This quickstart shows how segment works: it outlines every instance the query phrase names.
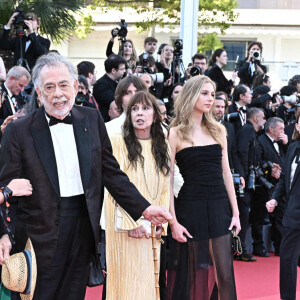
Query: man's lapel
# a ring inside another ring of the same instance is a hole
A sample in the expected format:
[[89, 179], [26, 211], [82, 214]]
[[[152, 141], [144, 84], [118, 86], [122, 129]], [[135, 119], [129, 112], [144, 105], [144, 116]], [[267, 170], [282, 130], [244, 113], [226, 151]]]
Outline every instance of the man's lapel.
[[37, 111], [36, 118], [32, 124], [30, 128], [31, 135], [32, 135], [36, 150], [47, 174], [54, 190], [60, 200], [60, 193], [58, 175], [57, 166], [56, 162], [54, 149], [50, 131], [45, 115], [43, 107]]
[[88, 184], [90, 178], [91, 164], [91, 145], [90, 130], [89, 121], [88, 117], [81, 113], [78, 107], [74, 106], [72, 110], [74, 134], [77, 148], [79, 162], [81, 177], [82, 182], [84, 190], [85, 190]]

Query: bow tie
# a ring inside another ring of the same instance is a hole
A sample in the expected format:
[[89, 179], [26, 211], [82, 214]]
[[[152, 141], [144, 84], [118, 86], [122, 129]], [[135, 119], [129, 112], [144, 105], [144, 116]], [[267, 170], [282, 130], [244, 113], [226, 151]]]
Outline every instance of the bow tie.
[[59, 123], [69, 124], [73, 124], [73, 119], [71, 113], [68, 114], [65, 118], [61, 120], [49, 115], [47, 112], [45, 112], [46, 116], [50, 119], [49, 122], [49, 126], [51, 126], [55, 125]]
[[247, 111], [248, 110], [244, 107], [242, 107], [238, 108], [238, 111], [241, 112], [246, 113]]
[[278, 143], [277, 141], [273, 140], [272, 142], [273, 144]]

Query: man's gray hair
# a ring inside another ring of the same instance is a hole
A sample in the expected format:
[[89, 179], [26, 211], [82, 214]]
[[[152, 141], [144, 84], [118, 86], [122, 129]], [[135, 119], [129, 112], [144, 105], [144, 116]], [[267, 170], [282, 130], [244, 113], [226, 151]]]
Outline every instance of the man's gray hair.
[[37, 61], [33, 69], [32, 74], [32, 80], [34, 84], [35, 87], [40, 87], [40, 75], [41, 71], [44, 66], [53, 67], [59, 67], [62, 65], [66, 66], [70, 73], [71, 77], [74, 82], [77, 78], [77, 73], [76, 69], [72, 63], [68, 61], [65, 57], [55, 52], [51, 52], [47, 54], [40, 57]]
[[270, 127], [274, 128], [275, 129], [277, 125], [277, 122], [283, 123], [284, 125], [284, 121], [281, 118], [277, 117], [271, 117], [273, 118], [269, 118], [265, 124], [265, 132], [269, 132], [270, 131]]
[[250, 108], [247, 112], [247, 119], [248, 121], [253, 119], [253, 117], [255, 117], [258, 113], [262, 111], [263, 113], [264, 111], [264, 110], [260, 108], [254, 107]]
[[18, 80], [19, 79], [24, 76], [27, 78], [28, 82], [31, 80], [31, 76], [30, 74], [24, 67], [20, 66], [14, 66], [8, 71], [7, 75], [7, 79], [10, 79], [8, 78], [13, 77]]

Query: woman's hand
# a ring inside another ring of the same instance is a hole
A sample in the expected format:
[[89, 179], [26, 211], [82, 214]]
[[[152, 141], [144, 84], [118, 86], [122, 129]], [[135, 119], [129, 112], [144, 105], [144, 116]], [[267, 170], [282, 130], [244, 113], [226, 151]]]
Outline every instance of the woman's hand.
[[186, 236], [190, 238], [194, 238], [191, 235], [184, 226], [180, 225], [177, 221], [175, 224], [174, 222], [172, 226], [171, 224], [172, 237], [177, 241], [182, 243], [187, 242], [187, 240]]
[[232, 78], [231, 78], [234, 83], [235, 81], [238, 76], [238, 71], [234, 71], [232, 74]]
[[230, 227], [229, 225], [229, 230], [232, 230], [234, 226], [235, 228], [236, 226], [236, 234], [238, 234], [240, 232], [241, 228], [240, 221], [239, 217], [237, 217], [233, 216], [231, 222]]
[[33, 191], [32, 185], [31, 185], [29, 180], [25, 179], [13, 179], [7, 186], [13, 192], [12, 196], [28, 196], [32, 194], [32, 189]]
[[144, 237], [144, 235], [147, 239], [151, 236], [150, 235], [147, 231], [143, 226], [140, 226], [140, 227], [128, 231], [128, 236], [134, 238], [140, 239]]
[[271, 201], [266, 202], [266, 207], [269, 213], [272, 213], [277, 205], [278, 205], [278, 202], [274, 199], [269, 200]]

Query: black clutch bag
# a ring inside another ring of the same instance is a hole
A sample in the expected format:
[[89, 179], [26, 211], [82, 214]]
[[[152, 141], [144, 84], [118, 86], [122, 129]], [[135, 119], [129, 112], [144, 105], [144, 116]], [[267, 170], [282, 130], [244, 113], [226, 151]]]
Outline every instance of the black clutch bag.
[[242, 247], [241, 242], [239, 237], [236, 233], [236, 229], [235, 226], [232, 230], [232, 249], [233, 255], [238, 255], [242, 254]]
[[100, 241], [98, 245], [98, 254], [96, 259], [94, 256], [90, 264], [90, 272], [88, 281], [87, 286], [89, 287], [93, 287], [101, 285], [104, 283], [105, 279], [104, 275], [106, 263], [105, 256], [105, 231], [101, 231], [101, 237]]

